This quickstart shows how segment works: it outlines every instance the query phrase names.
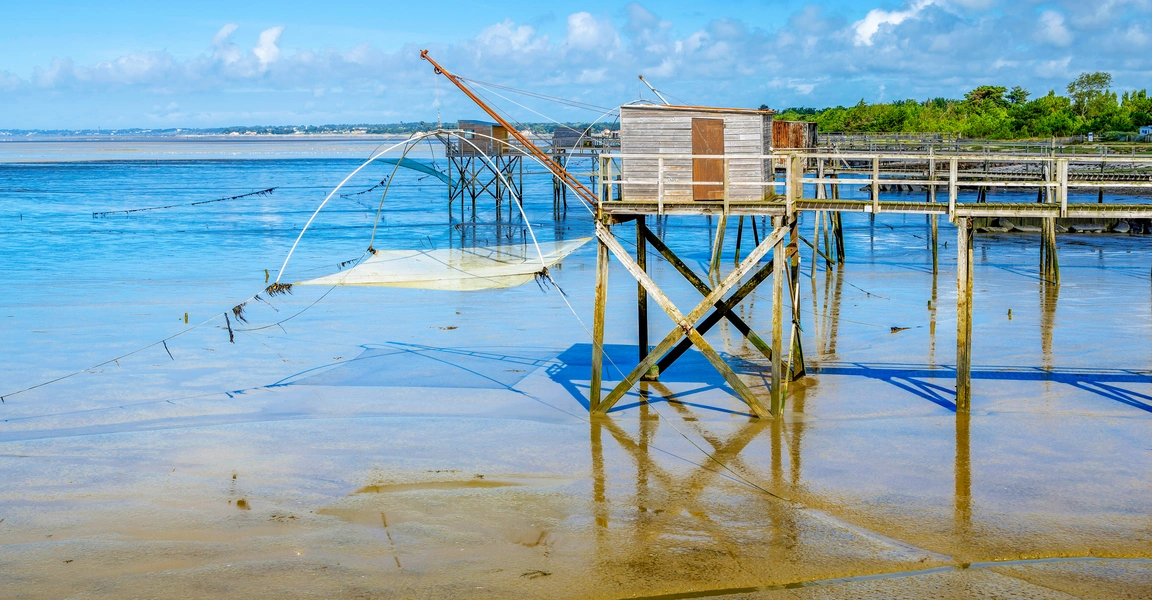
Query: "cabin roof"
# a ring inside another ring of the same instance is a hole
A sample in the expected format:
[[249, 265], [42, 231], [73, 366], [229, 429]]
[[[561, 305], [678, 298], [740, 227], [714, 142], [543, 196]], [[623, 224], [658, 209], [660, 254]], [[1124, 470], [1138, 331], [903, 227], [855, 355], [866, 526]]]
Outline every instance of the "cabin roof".
[[475, 125], [491, 127], [503, 127], [499, 124], [494, 122], [490, 122], [478, 120], [462, 119], [457, 122], [461, 125]]
[[658, 111], [709, 112], [731, 114], [744, 114], [773, 115], [776, 111], [769, 109], [763, 110], [759, 109], [731, 108], [700, 106], [668, 105], [656, 104], [638, 104], [634, 105], [625, 105], [620, 108], [625, 109], [649, 110]]

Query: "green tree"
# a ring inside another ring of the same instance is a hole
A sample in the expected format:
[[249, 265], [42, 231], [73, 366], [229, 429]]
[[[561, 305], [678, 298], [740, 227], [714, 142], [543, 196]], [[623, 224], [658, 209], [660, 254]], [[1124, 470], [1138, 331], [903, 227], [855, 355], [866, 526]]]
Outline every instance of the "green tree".
[[1012, 105], [1025, 105], [1031, 93], [1020, 86], [1014, 86], [1008, 93], [1008, 99]]
[[976, 88], [969, 92], [965, 96], [966, 102], [973, 104], [983, 104], [990, 103], [996, 105], [1007, 105], [1007, 100], [1003, 97], [1007, 91], [1007, 87], [983, 85]]
[[1081, 118], [1087, 117], [1090, 109], [1105, 95], [1112, 85], [1112, 77], [1110, 73], [1104, 72], [1098, 72], [1090, 73], [1084, 72], [1075, 80], [1067, 85], [1067, 90], [1075, 109]]
[[1152, 125], [1152, 98], [1149, 97], [1147, 90], [1138, 90], [1140, 91], [1126, 92], [1122, 96], [1121, 106], [1123, 110], [1127, 115], [1131, 126], [1130, 130], [1137, 130], [1143, 126]]

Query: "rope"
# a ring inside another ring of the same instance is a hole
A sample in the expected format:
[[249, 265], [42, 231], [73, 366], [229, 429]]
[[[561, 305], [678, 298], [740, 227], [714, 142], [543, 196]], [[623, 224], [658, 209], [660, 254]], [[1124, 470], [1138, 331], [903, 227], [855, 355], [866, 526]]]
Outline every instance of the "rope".
[[131, 209], [94, 212], [92, 214], [93, 218], [104, 217], [108, 215], [122, 213], [127, 214], [146, 211], [157, 210], [189, 206], [194, 206], [238, 199], [255, 196], [266, 196], [272, 194], [276, 187], [266, 189], [234, 196], [202, 201], [187, 203]]
[[562, 98], [519, 89], [492, 83], [484, 82], [469, 78], [457, 76], [460, 79], [477, 85], [500, 89], [556, 103], [598, 112], [617, 110], [614, 108], [607, 108], [579, 101]]

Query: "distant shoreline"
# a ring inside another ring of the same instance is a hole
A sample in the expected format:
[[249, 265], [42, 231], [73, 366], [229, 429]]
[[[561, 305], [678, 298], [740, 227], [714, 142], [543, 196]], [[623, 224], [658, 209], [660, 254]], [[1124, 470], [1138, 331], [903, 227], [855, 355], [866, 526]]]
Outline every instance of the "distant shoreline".
[[227, 142], [231, 143], [285, 141], [396, 141], [402, 141], [411, 137], [411, 134], [343, 134], [333, 133], [311, 134], [202, 134], [158, 135], [137, 134], [115, 135], [51, 135], [45, 134], [0, 136], [0, 144], [60, 142], [131, 142], [136, 143], [145, 142], [160, 143], [183, 142]]

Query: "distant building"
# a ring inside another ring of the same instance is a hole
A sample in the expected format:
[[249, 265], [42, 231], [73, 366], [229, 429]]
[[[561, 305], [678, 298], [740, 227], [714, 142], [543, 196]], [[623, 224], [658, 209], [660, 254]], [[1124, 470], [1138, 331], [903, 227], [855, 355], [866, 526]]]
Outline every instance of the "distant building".
[[1140, 136], [1141, 135], [1152, 135], [1152, 125], [1148, 125], [1150, 126], [1144, 126], [1139, 129]]

